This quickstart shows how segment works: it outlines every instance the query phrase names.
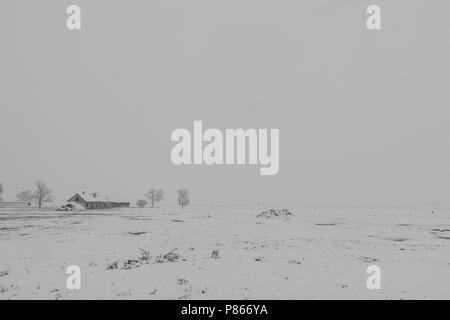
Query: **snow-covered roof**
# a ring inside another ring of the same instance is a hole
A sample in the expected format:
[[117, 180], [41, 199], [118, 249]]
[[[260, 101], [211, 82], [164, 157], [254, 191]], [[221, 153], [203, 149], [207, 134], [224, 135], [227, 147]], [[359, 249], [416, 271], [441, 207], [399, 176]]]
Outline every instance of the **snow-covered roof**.
[[88, 193], [84, 192], [86, 193], [77, 193], [77, 195], [84, 199], [87, 202], [112, 202], [112, 200], [107, 197], [108, 196], [96, 195], [95, 197], [91, 194], [93, 193]]

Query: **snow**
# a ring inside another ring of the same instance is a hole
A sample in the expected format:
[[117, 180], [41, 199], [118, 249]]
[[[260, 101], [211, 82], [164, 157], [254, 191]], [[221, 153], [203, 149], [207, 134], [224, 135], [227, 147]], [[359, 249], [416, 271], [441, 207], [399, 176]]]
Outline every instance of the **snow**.
[[[450, 299], [450, 211], [415, 209], [340, 209], [288, 208], [293, 215], [288, 219], [257, 218], [258, 214], [272, 207], [192, 207], [181, 209], [121, 209], [68, 213], [36, 211], [0, 211], [0, 299], [435, 299]], [[82, 284], [81, 290], [67, 290], [66, 285], [66, 268], [70, 265], [80, 265]], [[368, 290], [366, 286], [366, 268], [374, 263], [381, 268], [381, 290]], [[117, 268], [106, 269], [117, 261]], [[144, 259], [143, 252], [149, 253]]]

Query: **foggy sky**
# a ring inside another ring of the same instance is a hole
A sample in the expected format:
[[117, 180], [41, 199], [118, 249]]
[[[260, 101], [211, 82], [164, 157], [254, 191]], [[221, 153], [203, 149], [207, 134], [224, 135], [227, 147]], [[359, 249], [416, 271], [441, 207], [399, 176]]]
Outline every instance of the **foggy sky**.
[[[78, 191], [96, 191], [121, 200], [135, 201], [152, 186], [165, 189], [169, 195], [166, 203], [174, 203], [176, 188], [190, 188], [192, 203], [238, 203], [260, 201], [373, 203], [378, 204], [449, 202], [450, 166], [449, 86], [450, 64], [449, 17], [450, 2], [443, 0], [430, 1], [284, 0], [255, 0], [49, 1], [1, 0], [0, 6], [0, 180], [5, 186], [4, 200], [14, 200], [17, 193], [32, 186], [33, 180], [42, 179], [54, 190], [57, 202], [62, 202]], [[172, 131], [178, 128], [193, 130], [193, 120], [202, 120], [205, 128], [280, 128], [280, 170], [276, 176], [259, 176], [259, 166], [174, 166], [170, 158]], [[382, 12], [382, 31], [367, 31], [365, 10], [369, 4], [380, 4]], [[82, 31], [66, 30], [66, 7], [71, 4], [80, 5], [82, 12]]]

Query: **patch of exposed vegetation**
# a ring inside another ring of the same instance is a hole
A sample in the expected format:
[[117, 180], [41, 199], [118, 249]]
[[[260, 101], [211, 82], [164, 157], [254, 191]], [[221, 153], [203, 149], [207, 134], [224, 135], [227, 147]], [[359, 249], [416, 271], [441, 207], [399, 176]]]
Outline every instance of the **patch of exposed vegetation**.
[[5, 271], [0, 271], [0, 278], [8, 275], [10, 271], [8, 270], [3, 270]]
[[374, 258], [367, 257], [365, 256], [360, 256], [362, 257], [358, 257], [358, 259], [366, 263], [374, 263], [379, 261], [378, 259]]
[[144, 231], [136, 232], [131, 232], [131, 231], [127, 233], [130, 235], [137, 236], [142, 235], [148, 233]]
[[220, 258], [219, 251], [218, 249], [214, 249], [211, 254], [211, 259], [218, 259]]
[[157, 263], [176, 262], [179, 260], [180, 256], [176, 251], [178, 249], [175, 249], [177, 248], [173, 249], [169, 252], [164, 254], [160, 254], [160, 255], [156, 257], [155, 262]]
[[118, 268], [118, 264], [119, 262], [117, 261], [115, 261], [107, 265], [106, 269], [109, 270], [113, 270]]
[[293, 264], [301, 265], [302, 263], [303, 262], [299, 259], [295, 259], [289, 258], [288, 261], [288, 263]]
[[162, 263], [177, 262], [181, 257], [178, 252], [176, 248], [166, 253], [159, 254], [158, 256], [154, 257], [151, 256], [150, 252], [144, 249], [140, 248], [140, 253], [141, 253], [140, 257], [124, 260], [114, 261], [107, 265], [106, 269], [109, 270], [119, 269], [126, 270], [134, 269], [146, 264]]
[[411, 239], [405, 238], [388, 238], [387, 240], [393, 241], [396, 242], [401, 242], [408, 241]]
[[433, 229], [432, 230], [432, 231], [437, 232], [450, 232], [450, 229], [443, 229], [435, 228]]
[[293, 216], [293, 214], [287, 209], [280, 209], [282, 210], [276, 209], [271, 209], [268, 211], [262, 211], [261, 213], [257, 214], [257, 218], [264, 218], [268, 219], [269, 218], [280, 218], [287, 219]]

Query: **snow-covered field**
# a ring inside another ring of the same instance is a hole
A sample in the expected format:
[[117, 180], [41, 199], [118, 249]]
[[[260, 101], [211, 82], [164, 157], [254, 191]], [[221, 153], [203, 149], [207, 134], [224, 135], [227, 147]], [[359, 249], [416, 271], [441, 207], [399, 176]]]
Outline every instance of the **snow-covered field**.
[[[268, 219], [255, 216], [265, 208], [249, 207], [190, 207], [183, 209], [135, 209], [70, 213], [27, 211], [0, 211], [0, 299], [283, 299], [413, 299], [450, 298], [450, 210], [379, 209], [323, 209], [289, 208], [295, 215], [289, 219]], [[77, 264], [81, 269], [82, 290], [67, 290], [66, 285], [66, 267]], [[366, 267], [374, 264], [381, 268], [381, 290], [368, 290], [366, 286]]]

